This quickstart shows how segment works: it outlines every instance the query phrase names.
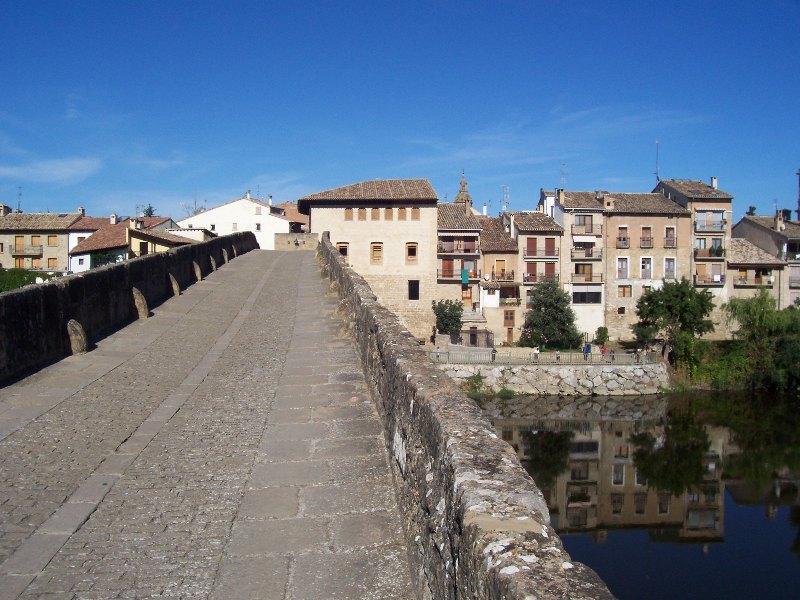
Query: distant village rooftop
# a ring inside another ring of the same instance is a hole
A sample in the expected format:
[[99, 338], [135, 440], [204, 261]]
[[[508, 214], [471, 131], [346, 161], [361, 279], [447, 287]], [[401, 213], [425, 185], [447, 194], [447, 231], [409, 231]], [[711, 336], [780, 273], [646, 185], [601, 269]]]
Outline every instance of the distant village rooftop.
[[303, 197], [298, 200], [298, 208], [301, 213], [309, 214], [310, 204], [325, 203], [336, 204], [343, 201], [356, 201], [360, 202], [381, 201], [405, 201], [409, 202], [420, 201], [434, 202], [438, 200], [437, 194], [427, 179], [390, 179], [388, 180], [372, 180], [348, 185], [320, 192]]

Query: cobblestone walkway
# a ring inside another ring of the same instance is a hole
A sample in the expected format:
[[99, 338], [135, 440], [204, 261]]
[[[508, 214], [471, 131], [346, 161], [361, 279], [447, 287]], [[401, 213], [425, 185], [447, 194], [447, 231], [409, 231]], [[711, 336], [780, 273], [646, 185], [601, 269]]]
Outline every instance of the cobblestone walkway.
[[0, 598], [145, 598], [149, 597], [302, 599], [331, 598], [408, 598], [412, 596], [394, 493], [378, 421], [350, 340], [338, 338], [333, 299], [326, 297], [313, 254], [257, 251], [243, 255], [155, 310], [152, 318], [134, 323], [100, 342], [94, 351], [62, 361], [0, 391]]

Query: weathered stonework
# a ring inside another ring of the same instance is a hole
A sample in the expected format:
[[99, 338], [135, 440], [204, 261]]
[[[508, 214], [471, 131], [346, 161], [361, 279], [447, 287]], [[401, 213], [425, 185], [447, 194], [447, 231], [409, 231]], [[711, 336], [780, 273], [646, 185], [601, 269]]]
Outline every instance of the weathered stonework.
[[537, 395], [572, 396], [627, 396], [657, 394], [670, 386], [666, 363], [659, 364], [610, 366], [606, 365], [535, 366], [531, 365], [474, 365], [440, 364], [440, 369], [457, 382], [465, 382], [468, 378], [477, 374], [482, 377], [484, 386], [495, 392], [502, 388], [506, 388], [522, 394]]
[[383, 423], [386, 443], [391, 456], [413, 572], [418, 578], [420, 598], [518, 599], [567, 597], [577, 599], [611, 598], [611, 593], [590, 568], [571, 561], [550, 524], [545, 500], [509, 445], [499, 439], [476, 405], [426, 357], [413, 336], [402, 325], [398, 317], [379, 304], [365, 280], [346, 266], [326, 234], [318, 247], [322, 266], [341, 299], [340, 312], [346, 326], [350, 327]]
[[[0, 294], [0, 382], [23, 373], [27, 370], [71, 354], [73, 349], [66, 324], [72, 319], [80, 326], [89, 340], [95, 339], [104, 332], [141, 316], [143, 311], [174, 295], [176, 289], [186, 288], [212, 269], [211, 258], [220, 265], [223, 250], [237, 256], [259, 247], [251, 232], [243, 232], [180, 247], [52, 280], [46, 283]], [[139, 291], [138, 303], [134, 299], [133, 288]]]

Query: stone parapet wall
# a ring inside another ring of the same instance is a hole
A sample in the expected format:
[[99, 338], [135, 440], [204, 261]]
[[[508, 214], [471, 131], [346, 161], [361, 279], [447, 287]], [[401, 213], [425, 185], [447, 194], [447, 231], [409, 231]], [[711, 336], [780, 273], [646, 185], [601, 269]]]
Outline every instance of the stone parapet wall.
[[523, 470], [511, 446], [499, 439], [477, 406], [425, 356], [414, 337], [403, 327], [398, 317], [379, 304], [366, 281], [346, 265], [325, 234], [318, 248], [322, 267], [341, 299], [340, 310], [344, 325], [350, 327], [384, 427], [409, 547], [409, 555], [420, 598], [450, 599], [467, 598], [474, 600], [567, 597], [575, 599], [611, 598], [610, 592], [594, 572], [583, 564], [572, 562], [550, 524], [546, 503], [530, 476]]
[[670, 384], [666, 363], [657, 364], [639, 365], [536, 366], [532, 365], [474, 365], [442, 364], [438, 367], [451, 378], [460, 383], [475, 375], [480, 375], [484, 386], [496, 392], [503, 388], [509, 389], [521, 394], [564, 396], [630, 396], [662, 393]]
[[234, 257], [259, 247], [252, 232], [242, 232], [188, 245], [52, 280], [46, 283], [0, 294], [0, 382], [22, 374], [31, 369], [71, 354], [75, 348], [75, 336], [79, 334], [90, 341], [105, 332], [136, 318], [146, 316], [149, 308], [189, 286]]
[[318, 236], [314, 233], [274, 233], [274, 249], [278, 251], [312, 250], [316, 249], [318, 242]]

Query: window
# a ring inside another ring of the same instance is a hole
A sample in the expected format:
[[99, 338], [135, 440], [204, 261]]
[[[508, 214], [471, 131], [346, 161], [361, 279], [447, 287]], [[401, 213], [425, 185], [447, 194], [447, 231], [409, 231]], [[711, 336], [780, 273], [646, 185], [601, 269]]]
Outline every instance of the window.
[[358, 220], [361, 221], [366, 221], [366, 208], [359, 208], [358, 211]]
[[626, 225], [618, 227], [616, 248], [629, 248], [629, 242], [628, 229]]
[[624, 504], [624, 494], [611, 494], [612, 514], [618, 515], [622, 513], [622, 511]]
[[420, 209], [417, 207], [413, 207], [411, 210], [411, 220], [416, 220], [416, 221], [420, 220]]
[[48, 258], [48, 269], [53, 269], [57, 268], [57, 259], [55, 258]]
[[406, 208], [401, 206], [398, 210], [398, 220], [402, 221], [406, 221], [407, 215]]
[[408, 300], [419, 300], [420, 297], [419, 292], [419, 280], [408, 280]]
[[232, 231], [234, 232], [238, 231], [238, 224], [235, 222], [233, 222], [232, 225]]
[[653, 277], [652, 268], [652, 258], [648, 257], [641, 257], [641, 268], [640, 277], [644, 279], [649, 279]]
[[623, 444], [621, 445], [615, 445], [614, 452], [614, 458], [629, 458], [629, 444]]
[[624, 464], [617, 464], [613, 464], [612, 469], [612, 485], [624, 485]]
[[664, 279], [676, 279], [676, 258], [664, 258]]
[[78, 265], [82, 265], [84, 264], [84, 260], [83, 258], [79, 258], [78, 261]]
[[24, 268], [24, 259], [20, 258], [15, 258], [15, 268]]
[[418, 244], [415, 242], [410, 242], [406, 244], [406, 262], [411, 263], [416, 263], [418, 256]]
[[394, 220], [393, 219], [393, 209], [391, 208], [385, 208], [384, 213], [384, 219], [388, 221]]
[[380, 209], [378, 208], [372, 208], [371, 211], [371, 220], [379, 220], [380, 218]]
[[617, 279], [628, 279], [628, 258], [617, 258]]
[[651, 227], [642, 227], [641, 229], [640, 244], [641, 248], [652, 248], [653, 246], [652, 231]]
[[647, 483], [646, 479], [638, 470], [635, 470], [635, 484], [638, 486], [643, 486], [647, 485]]
[[618, 306], [617, 313], [619, 315], [625, 315], [626, 313], [626, 307], [622, 306], [620, 306], [619, 308]]
[[[85, 241], [86, 237], [84, 236], [78, 236], [77, 239], [77, 243], [81, 243], [81, 242]], [[2, 246], [0, 243], [0, 251], [2, 251]]]
[[504, 327], [513, 327], [515, 323], [515, 310], [504, 310]]
[[32, 235], [31, 238], [31, 245], [34, 246], [40, 246], [41, 244], [41, 239], [39, 235]]
[[642, 289], [643, 294], [650, 292], [651, 288], [652, 287], [648, 285], [644, 285], [643, 284]]
[[344, 220], [347, 221], [352, 221], [353, 219], [353, 209], [351, 208], [345, 208], [344, 211]]
[[634, 495], [635, 513], [640, 515], [645, 513], [646, 506], [647, 494], [645, 493], [638, 493]]
[[383, 254], [382, 252], [383, 248], [383, 244], [379, 242], [371, 243], [370, 250], [370, 257], [371, 263], [376, 264], [382, 263]]
[[574, 481], [587, 480], [589, 479], [589, 463], [585, 461], [571, 463], [570, 468], [570, 479]]
[[[574, 304], [601, 304], [601, 292], [599, 291], [588, 290], [576, 291], [574, 290], [572, 295], [573, 299], [572, 300]], [[575, 286], [579, 288], [584, 286]]]
[[349, 264], [349, 258], [348, 260], [349, 250], [349, 244], [344, 242], [336, 243], [336, 247], [341, 256], [343, 257], [346, 264]]
[[513, 436], [513, 430], [509, 429], [503, 429], [501, 435], [503, 440], [509, 442], [513, 441], [514, 437]]
[[0, 253], [4, 252], [4, 244], [2, 243], [0, 243]]
[[31, 263], [31, 268], [33, 269], [37, 269], [41, 268], [41, 259], [37, 257], [33, 257]]
[[48, 235], [47, 240], [47, 244], [52, 247], [57, 245], [57, 235]]
[[621, 298], [632, 297], [632, 285], [619, 285], [618, 288], [618, 297]]
[[261, 206], [256, 206], [255, 209], [255, 214], [257, 215], [262, 215]]
[[676, 248], [676, 232], [675, 227], [665, 227], [665, 233], [664, 248]]
[[261, 225], [260, 223], [256, 223], [255, 228], [256, 231], [261, 231]]
[[665, 514], [669, 514], [670, 510], [671, 493], [658, 493], [658, 514], [661, 515]]

